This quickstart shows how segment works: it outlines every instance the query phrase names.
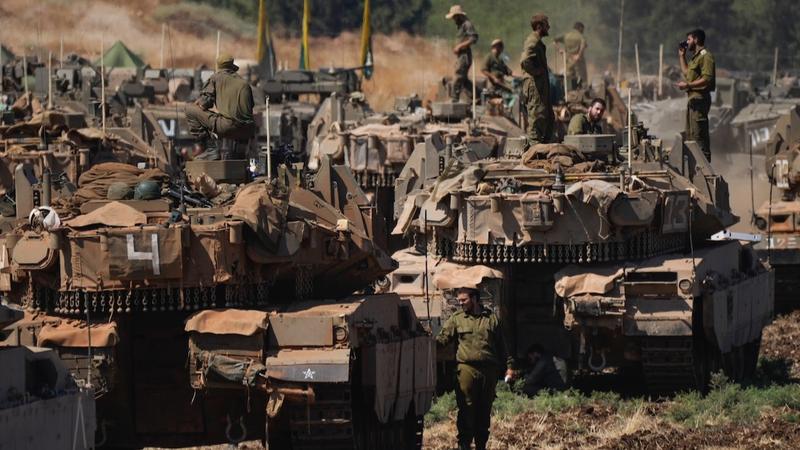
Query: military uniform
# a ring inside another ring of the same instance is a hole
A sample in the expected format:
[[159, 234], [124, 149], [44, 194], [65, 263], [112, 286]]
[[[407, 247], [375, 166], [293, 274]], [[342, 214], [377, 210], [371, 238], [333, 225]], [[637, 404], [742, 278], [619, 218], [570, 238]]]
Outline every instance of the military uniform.
[[478, 35], [471, 21], [465, 18], [463, 23], [458, 28], [457, 36], [458, 44], [466, 40], [470, 40], [470, 45], [458, 53], [457, 57], [455, 73], [455, 78], [453, 83], [451, 95], [454, 102], [459, 100], [462, 90], [466, 88], [468, 97], [472, 97], [472, 83], [469, 77], [469, 70], [472, 64], [472, 54], [471, 45], [474, 45], [478, 39]]
[[592, 122], [590, 121], [587, 113], [581, 113], [573, 116], [569, 122], [567, 134], [569, 135], [590, 134], [602, 134], [603, 132], [600, 121], [596, 122]]
[[585, 85], [588, 81], [588, 76], [585, 59], [583, 55], [576, 59], [576, 57], [586, 45], [586, 41], [582, 33], [576, 29], [571, 31], [555, 39], [556, 42], [563, 43], [567, 56], [566, 74], [571, 84], [571, 88], [574, 89]]
[[522, 389], [525, 394], [532, 397], [536, 395], [540, 390], [546, 389], [560, 391], [566, 389], [566, 374], [567, 370], [564, 361], [546, 353], [541, 355], [531, 368], [525, 375]]
[[505, 366], [510, 369], [514, 362], [510, 356], [503, 360], [507, 352], [497, 316], [489, 310], [485, 309], [476, 315], [459, 311], [455, 313], [446, 321], [436, 339], [439, 344], [445, 345], [456, 340], [457, 344], [456, 360], [458, 388], [455, 393], [459, 410], [457, 421], [459, 446], [468, 448], [474, 438], [476, 449], [485, 449], [488, 439], [492, 404], [495, 397], [495, 388], [498, 379]]
[[[255, 125], [253, 119], [253, 112], [254, 102], [251, 87], [246, 81], [237, 75], [233, 69], [224, 68], [213, 74], [202, 88], [197, 104], [189, 104], [186, 108], [187, 121], [190, 127], [190, 131], [198, 140], [207, 142], [213, 138], [212, 133], [218, 137], [239, 140], [247, 140], [253, 136], [255, 131]], [[204, 155], [200, 159], [219, 159], [219, 154], [212, 151]], [[215, 106], [217, 111], [209, 110]]]
[[523, 71], [522, 94], [526, 107], [528, 122], [526, 130], [530, 142], [535, 144], [542, 143], [551, 143], [553, 136], [554, 121], [555, 119], [550, 98], [549, 71], [547, 63], [546, 48], [538, 32], [533, 30], [525, 40], [521, 60], [521, 67]]
[[704, 77], [708, 82], [706, 87], [699, 89], [691, 89], [687, 90], [688, 100], [686, 122], [686, 139], [697, 141], [709, 162], [711, 162], [709, 122], [708, 115], [711, 105], [711, 94], [715, 89], [715, 64], [713, 56], [708, 50], [703, 49], [692, 56], [689, 62], [685, 82], [690, 83]]
[[[483, 64], [482, 70], [489, 73], [498, 78], [502, 79], [506, 76], [509, 76], [513, 73], [502, 58], [502, 55], [495, 55], [494, 52], [489, 52]], [[499, 90], [508, 91], [508, 87], [504, 84], [498, 86], [494, 82], [490, 80], [493, 87]]]

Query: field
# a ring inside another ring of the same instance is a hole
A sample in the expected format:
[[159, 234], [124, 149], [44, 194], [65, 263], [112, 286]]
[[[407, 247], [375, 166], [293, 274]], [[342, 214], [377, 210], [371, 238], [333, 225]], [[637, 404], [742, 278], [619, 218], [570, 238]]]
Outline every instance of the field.
[[[668, 399], [649, 399], [632, 389], [629, 380], [612, 379], [582, 380], [580, 390], [540, 395], [532, 399], [519, 396], [501, 382], [495, 406], [489, 449], [526, 449], [533, 448], [566, 449], [576, 448], [605, 449], [629, 448], [638, 449], [800, 449], [800, 321], [800, 311], [791, 315], [778, 318], [764, 333], [758, 379], [749, 387], [730, 383], [722, 376], [715, 376], [711, 392], [705, 398], [695, 393], [684, 393]], [[455, 447], [455, 400], [451, 394], [438, 399], [426, 419], [425, 449], [447, 449]], [[627, 394], [623, 396], [606, 390], [587, 391], [586, 384], [603, 389], [614, 387]]]

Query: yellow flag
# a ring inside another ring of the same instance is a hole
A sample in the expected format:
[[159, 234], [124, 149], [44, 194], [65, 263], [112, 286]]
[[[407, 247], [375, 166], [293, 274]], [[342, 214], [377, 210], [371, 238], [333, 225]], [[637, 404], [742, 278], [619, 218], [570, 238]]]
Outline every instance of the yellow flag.
[[257, 43], [257, 59], [259, 62], [259, 69], [262, 76], [269, 78], [273, 77], [277, 66], [275, 53], [271, 36], [266, 6], [266, 0], [259, 0], [258, 40]]
[[304, 6], [302, 24], [302, 32], [301, 47], [299, 68], [302, 70], [310, 70], [309, 41], [309, 27], [310, 5], [310, 0], [304, 0]]
[[370, 18], [371, 14], [370, 4], [370, 0], [365, 0], [364, 11], [362, 22], [361, 39], [361, 55], [360, 64], [362, 67], [362, 71], [366, 79], [370, 79], [373, 72], [373, 58], [371, 42], [371, 22]]

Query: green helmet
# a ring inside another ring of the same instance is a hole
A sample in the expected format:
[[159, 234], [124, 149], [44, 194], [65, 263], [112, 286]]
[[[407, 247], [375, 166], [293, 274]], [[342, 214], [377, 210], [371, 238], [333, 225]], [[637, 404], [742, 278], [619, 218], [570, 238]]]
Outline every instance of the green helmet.
[[150, 200], [157, 199], [161, 197], [161, 188], [159, 183], [155, 181], [151, 180], [146, 180], [138, 183], [134, 190], [134, 200]]
[[123, 182], [115, 182], [108, 186], [107, 197], [108, 200], [121, 200], [130, 199], [132, 195], [132, 191], [130, 187], [127, 183]]

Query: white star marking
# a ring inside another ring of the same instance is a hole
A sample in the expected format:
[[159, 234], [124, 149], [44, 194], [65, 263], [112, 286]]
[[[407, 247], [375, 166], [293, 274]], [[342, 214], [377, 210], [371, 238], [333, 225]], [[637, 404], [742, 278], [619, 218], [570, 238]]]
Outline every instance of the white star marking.
[[312, 371], [309, 367], [307, 370], [302, 372], [304, 375], [304, 379], [314, 379], [314, 377], [315, 371]]

